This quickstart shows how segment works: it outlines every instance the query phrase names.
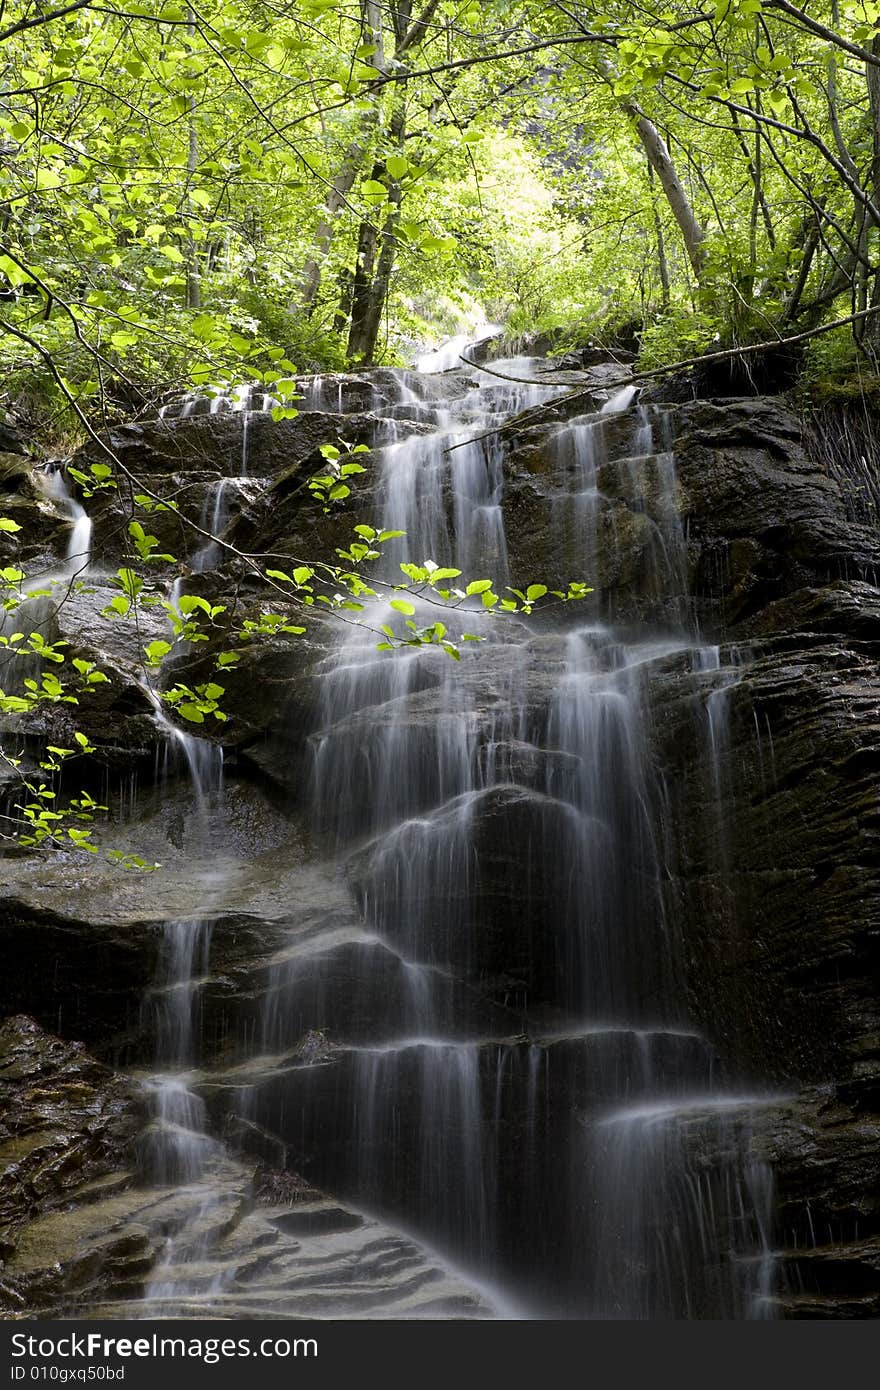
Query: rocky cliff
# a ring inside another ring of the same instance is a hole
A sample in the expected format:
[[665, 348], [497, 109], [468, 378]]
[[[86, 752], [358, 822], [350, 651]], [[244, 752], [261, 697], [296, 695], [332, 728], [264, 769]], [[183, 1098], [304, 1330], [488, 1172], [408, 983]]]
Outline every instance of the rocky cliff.
[[[332, 619], [246, 649], [225, 682], [225, 798], [197, 814], [185, 759], [157, 726], [138, 671], [131, 628], [103, 616], [127, 518], [140, 514], [167, 549], [190, 567], [200, 544], [173, 513], [141, 513], [125, 490], [91, 499], [95, 535], [89, 587], [58, 610], [58, 632], [111, 677], [95, 702], [34, 715], [12, 735], [26, 760], [45, 737], [61, 743], [75, 723], [96, 746], [75, 775], [115, 808], [104, 837], [163, 865], [145, 883], [102, 861], [11, 852], [0, 864], [4, 974], [3, 1085], [14, 1098], [1, 1153], [2, 1295], [14, 1314], [74, 1307], [122, 1308], [154, 1279], [168, 1234], [185, 1223], [171, 1192], [143, 1185], [134, 1138], [145, 1122], [135, 1074], [150, 1064], [165, 922], [211, 916], [210, 964], [198, 996], [198, 1033], [211, 1130], [232, 1145], [223, 1195], [198, 1258], [234, 1271], [227, 1310], [292, 1310], [281, 1290], [302, 1278], [306, 1311], [342, 1293], [347, 1315], [482, 1315], [481, 1299], [405, 1237], [320, 1194], [348, 1183], [345, 1128], [360, 1045], [405, 1024], [410, 978], [393, 949], [393, 926], [365, 939], [362, 914], [383, 867], [362, 848], [342, 875], [328, 868], [308, 788]], [[626, 418], [610, 417], [604, 455], [593, 462], [604, 504], [588, 569], [559, 509], [560, 474], [583, 466], [567, 443], [567, 419], [585, 404], [551, 404], [503, 435], [504, 513], [512, 584], [590, 579], [593, 618], [632, 625], [686, 621], [719, 659], [697, 672], [678, 649], [650, 662], [650, 794], [669, 808], [662, 858], [671, 943], [656, 950], [655, 976], [677, 964], [686, 985], [681, 1011], [698, 1026], [722, 1076], [767, 1098], [750, 1122], [749, 1147], [775, 1178], [774, 1309], [786, 1317], [872, 1317], [880, 1312], [880, 1005], [878, 993], [878, 533], [848, 502], [845, 479], [806, 443], [799, 414], [782, 397], [672, 404], [663, 416], [675, 469], [651, 472], [614, 447]], [[513, 1170], [537, 1087], [577, 1096], [602, 1076], [634, 1074], [633, 1042], [584, 1048], [562, 1038], [569, 1017], [554, 982], [565, 969], [564, 945], [547, 932], [545, 906], [569, 857], [557, 806], [544, 796], [553, 745], [530, 734], [495, 745], [485, 732], [510, 677], [510, 649], [486, 648], [465, 672], [475, 743], [506, 759], [509, 786], [488, 791], [475, 810], [481, 872], [477, 893], [478, 943], [444, 936], [454, 904], [435, 925], [443, 1015], [456, 1035], [493, 1040], [476, 1065], [513, 1095], [498, 1142]], [[297, 420], [277, 421], [217, 413], [129, 426], [112, 441], [140, 489], [173, 496], [184, 515], [209, 521], [218, 481], [236, 473], [245, 447], [248, 473], [229, 489], [226, 537], [241, 551], [300, 558], [330, 557], [374, 504], [372, 472], [358, 476], [346, 503], [327, 514], [305, 487], [327, 439], [369, 442], [419, 433], [433, 386], [413, 379], [406, 408], [379, 374], [331, 381]], [[31, 566], [64, 549], [64, 523], [18, 459], [4, 475], [3, 514], [31, 518], [21, 541], [0, 539]], [[544, 727], [560, 660], [552, 622], [535, 615], [523, 701], [526, 728]], [[184, 575], [184, 586], [247, 615], [263, 597], [251, 567], [232, 554], [216, 569]], [[524, 1219], [502, 1154], [499, 1244], [534, 1241], [559, 1218], [551, 1204]], [[431, 670], [393, 713], [428, 740], [436, 713]], [[254, 1040], [274, 1019], [272, 1075], [253, 1076]], [[337, 1137], [282, 1118], [308, 1108], [340, 1117]], [[333, 815], [363, 816], [364, 784], [354, 776]], [[669, 554], [674, 527], [684, 572], [661, 583], [658, 554]], [[429, 1076], [415, 1057], [406, 1089], [416, 1117]], [[562, 1139], [555, 1111], [532, 1149], [550, 1154]], [[174, 675], [206, 669], [197, 649], [172, 656]], [[413, 1217], [406, 1163], [395, 1175], [403, 1217]], [[285, 980], [297, 974], [296, 1006], [277, 1018]], [[318, 1293], [302, 1273], [313, 1254], [327, 1269]], [[249, 1116], [239, 1097], [252, 1084], [264, 1098]], [[686, 1134], [699, 1163], [702, 1138], [699, 1114]], [[224, 865], [223, 894], [209, 887], [212, 863]], [[165, 632], [148, 614], [138, 642]], [[304, 1175], [278, 1200], [281, 1173]], [[474, 382], [463, 373], [453, 379], [465, 402]], [[534, 1068], [533, 1039], [553, 1035]], [[357, 1279], [339, 1272], [350, 1256], [360, 1262]], [[433, 794], [414, 785], [412, 813]], [[352, 723], [352, 759], [364, 738]], [[253, 1270], [261, 1295], [245, 1298]], [[650, 1020], [650, 998], [632, 1002]]]

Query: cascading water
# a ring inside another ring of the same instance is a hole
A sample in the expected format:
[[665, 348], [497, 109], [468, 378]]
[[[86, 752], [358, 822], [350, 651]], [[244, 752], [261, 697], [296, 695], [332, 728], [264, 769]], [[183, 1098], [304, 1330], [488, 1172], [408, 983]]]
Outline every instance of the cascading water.
[[[316, 972], [279, 963], [259, 1051], [273, 1062], [248, 1090], [250, 1113], [314, 1162], [337, 1190], [408, 1221], [443, 1249], [514, 1294], [524, 1315], [647, 1317], [760, 1316], [767, 1304], [768, 1173], [748, 1158], [748, 1114], [762, 1099], [728, 1098], [716, 1077], [711, 1051], [688, 1025], [675, 932], [665, 895], [665, 790], [650, 757], [652, 674], [672, 659], [689, 663], [699, 686], [714, 659], [689, 630], [685, 556], [672, 455], [663, 414], [634, 406], [629, 388], [599, 413], [559, 427], [554, 452], [560, 537], [578, 580], [613, 558], [618, 539], [605, 523], [605, 488], [612, 470], [645, 534], [642, 599], [653, 620], [623, 627], [598, 597], [596, 617], [532, 636], [519, 621], [487, 618], [474, 603], [442, 617], [454, 642], [468, 630], [487, 640], [475, 651], [463, 643], [460, 665], [432, 647], [377, 654], [373, 632], [349, 633], [321, 672], [321, 723], [312, 740], [314, 817], [346, 871], [362, 915], [363, 969], [392, 960], [395, 981], [375, 1041], [331, 1048], [320, 1068], [291, 1064], [292, 1019], [317, 1018], [333, 1040], [333, 1008], [309, 1012]], [[434, 416], [435, 432], [391, 443], [381, 453], [379, 526], [406, 534], [387, 545], [382, 577], [393, 585], [405, 557], [508, 580], [501, 448], [495, 441], [471, 441], [509, 413], [553, 398], [548, 386], [495, 383], [420, 406], [419, 420]], [[398, 617], [383, 599], [367, 617], [373, 628]], [[720, 703], [709, 714], [716, 751], [723, 749]], [[515, 360], [496, 368], [525, 379], [533, 364]], [[417, 622], [436, 621], [438, 609], [417, 598]], [[699, 1115], [701, 1149], [690, 1142]]]
[[64, 572], [62, 577], [84, 574], [89, 565], [92, 528], [92, 521], [81, 504], [70, 491], [64, 473], [59, 469], [48, 475], [47, 491], [56, 501], [72, 525], [66, 551]]
[[455, 335], [444, 342], [434, 351], [420, 355], [416, 363], [418, 372], [437, 373], [457, 369], [461, 364], [461, 360], [468, 350], [485, 341], [501, 334], [504, 330], [501, 325], [485, 323], [478, 329]]
[[[222, 1145], [209, 1135], [206, 1109], [197, 1087], [201, 1046], [200, 991], [207, 972], [214, 919], [210, 914], [168, 922], [163, 927], [157, 978], [143, 1005], [152, 1020], [157, 1070], [143, 1080], [151, 1118], [140, 1139], [138, 1156], [141, 1178], [150, 1185], [178, 1188], [185, 1200], [185, 1216], [166, 1239], [164, 1253], [146, 1285], [143, 1315], [178, 1315], [197, 1295], [218, 1294], [223, 1284], [222, 1272], [207, 1280], [192, 1277], [200, 1259], [207, 1253], [222, 1193], [216, 1177], [227, 1158]], [[208, 810], [217, 809], [222, 797], [222, 751], [177, 730], [168, 722], [166, 732], [182, 746], [196, 803], [194, 844], [207, 856], [209, 835]], [[222, 873], [208, 869], [201, 872], [203, 897], [209, 902], [222, 888]]]
[[[70, 526], [63, 564], [60, 568], [29, 578], [23, 585], [20, 602], [17, 607], [0, 615], [0, 635], [23, 634], [25, 638], [36, 632], [45, 642], [51, 642], [57, 634], [55, 619], [59, 605], [68, 597], [71, 590], [87, 573], [90, 561], [92, 521], [69, 487], [64, 472], [60, 469], [41, 475], [46, 492]], [[30, 654], [23, 647], [17, 654], [0, 657], [0, 672], [8, 691], [22, 689], [25, 680], [39, 680], [45, 668], [39, 656]]]
[[[728, 670], [692, 632], [673, 454], [663, 412], [638, 407], [629, 387], [599, 412], [557, 426], [542, 483], [552, 493], [558, 543], [572, 578], [597, 583], [594, 599], [532, 623], [485, 613], [479, 598], [443, 611], [425, 596], [415, 598], [417, 623], [443, 621], [462, 655], [456, 663], [436, 646], [377, 653], [375, 629], [401, 620], [390, 602], [402, 562], [433, 563], [521, 585], [542, 577], [520, 574], [505, 535], [504, 448], [490, 432], [510, 414], [554, 399], [533, 361], [518, 358], [492, 368], [517, 380], [463, 383], [461, 377], [382, 373], [376, 516], [373, 524], [405, 535], [386, 543], [377, 583], [383, 594], [322, 664], [308, 801], [319, 856], [302, 869], [299, 902], [290, 906], [289, 942], [267, 966], [266, 1006], [240, 1057], [212, 1081], [255, 1135], [274, 1136], [307, 1174], [345, 1198], [405, 1224], [495, 1291], [495, 1305], [523, 1316], [666, 1318], [762, 1316], [769, 1306], [772, 1193], [767, 1170], [750, 1156], [750, 1118], [763, 1099], [734, 1094], [719, 1075], [711, 1050], [688, 1022], [675, 922], [667, 894], [668, 796], [652, 754], [655, 681], [672, 663], [689, 673], [721, 812]], [[189, 1306], [192, 1289], [219, 1294], [199, 1265], [212, 1204], [212, 1177], [229, 1157], [208, 1137], [196, 1074], [199, 979], [206, 971], [210, 918], [168, 924], [161, 976], [152, 997], [158, 1044], [153, 1119], [143, 1152], [154, 1181], [180, 1180], [204, 1196], [194, 1221], [174, 1239], [148, 1290], [147, 1309]], [[625, 541], [608, 501], [623, 496], [642, 554], [631, 612], [595, 578], [615, 562]], [[188, 761], [202, 809], [218, 799], [195, 739], [167, 726]], [[314, 407], [345, 411], [343, 388], [314, 379], [304, 392]], [[205, 506], [220, 525], [223, 485]], [[218, 558], [207, 548], [192, 568], [206, 572]]]
[[[199, 1266], [207, 1254], [222, 1212], [223, 1191], [217, 1179], [228, 1159], [223, 1146], [209, 1135], [206, 1108], [197, 1088], [201, 1046], [200, 991], [208, 969], [214, 917], [209, 913], [164, 923], [157, 977], [142, 1006], [152, 1022], [157, 1070], [143, 1079], [151, 1118], [140, 1139], [138, 1158], [141, 1177], [148, 1185], [177, 1187], [185, 1196], [184, 1215], [166, 1240], [163, 1256], [146, 1284], [142, 1315], [178, 1316], [188, 1307], [198, 1308], [200, 1299], [220, 1294], [227, 1277], [222, 1268], [205, 1275]], [[193, 854], [210, 864], [210, 814], [223, 814], [224, 766], [223, 747], [193, 735], [170, 719], [159, 694], [148, 688], [156, 725], [165, 743], [165, 777], [181, 763], [193, 793], [194, 813], [191, 823]], [[239, 480], [224, 477], [207, 494], [200, 521], [213, 537], [220, 537], [230, 518], [229, 494]], [[213, 538], [197, 551], [192, 562], [193, 573], [207, 573], [222, 560], [222, 548]], [[195, 865], [206, 902], [222, 894], [223, 872]], [[249, 397], [240, 393], [234, 399], [246, 426]], [[184, 583], [178, 579], [172, 589], [171, 600], [178, 603]], [[246, 468], [246, 441], [240, 459], [242, 475]]]

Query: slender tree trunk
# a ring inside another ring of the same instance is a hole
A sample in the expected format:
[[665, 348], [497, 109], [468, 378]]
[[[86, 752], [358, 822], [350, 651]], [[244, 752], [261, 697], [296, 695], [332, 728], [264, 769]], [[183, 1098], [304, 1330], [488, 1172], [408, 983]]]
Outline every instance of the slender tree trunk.
[[[375, 269], [378, 232], [373, 224], [365, 221], [360, 226], [355, 270], [353, 275], [351, 299], [351, 316], [347, 352], [350, 358], [363, 358], [369, 302]], [[381, 165], [374, 171], [374, 176], [381, 172]]]
[[392, 206], [386, 217], [379, 241], [379, 255], [374, 274], [369, 282], [364, 284], [360, 299], [355, 298], [352, 309], [352, 319], [348, 350], [349, 355], [369, 364], [374, 358], [395, 259], [400, 200], [400, 189], [393, 187], [388, 190]]
[[[872, 130], [871, 195], [875, 205], [880, 197], [880, 68], [872, 64], [866, 64], [866, 74]], [[876, 370], [880, 359], [880, 313], [866, 319], [866, 337], [870, 343], [871, 356]], [[874, 270], [869, 299], [870, 307], [880, 306], [880, 272]], [[876, 57], [880, 57], [880, 36], [875, 35], [871, 44], [871, 52]], [[868, 217], [865, 221], [865, 247], [866, 259], [870, 253], [868, 230]]]
[[768, 244], [774, 251], [776, 247], [776, 235], [768, 202], [763, 189], [762, 168], [762, 153], [764, 137], [759, 123], [755, 122], [755, 153], [753, 158], [736, 112], [731, 112], [732, 122], [739, 146], [742, 151], [760, 209]]
[[[786, 324], [792, 321], [797, 315], [820, 240], [821, 226], [820, 222], [821, 208], [812, 214], [808, 223], [805, 222], [805, 232], [800, 266], [796, 280], [784, 308], [781, 321]], [[819, 203], [824, 207], [824, 198]]]
[[[395, 259], [402, 192], [399, 181], [388, 177], [387, 181], [389, 205], [380, 234], [371, 223], [362, 223], [352, 298], [351, 324], [348, 345], [348, 356], [369, 364], [374, 357]], [[396, 110], [389, 126], [389, 139], [395, 147], [403, 141], [405, 130], [405, 114], [402, 106]], [[373, 170], [373, 177], [380, 180], [387, 172], [383, 163]]]
[[[197, 247], [190, 237], [187, 250], [186, 283], [186, 304], [189, 309], [200, 309], [202, 304], [201, 279]], [[187, 188], [191, 185], [198, 169], [199, 159], [198, 133], [195, 118], [196, 103], [194, 97], [188, 97], [188, 144], [187, 167]], [[188, 9], [187, 14], [188, 21], [187, 30], [191, 37], [195, 32], [195, 17], [192, 9]]]
[[[329, 189], [322, 216], [315, 231], [312, 252], [302, 274], [299, 305], [311, 313], [317, 301], [325, 263], [333, 240], [337, 220], [361, 172], [379, 121], [381, 106], [381, 96], [364, 119], [357, 134], [351, 143]], [[371, 36], [376, 48], [369, 62], [384, 74], [390, 70], [385, 47], [384, 22], [390, 21], [395, 61], [398, 65], [404, 54], [424, 40], [439, 8], [440, 0], [428, 0], [419, 15], [413, 19], [413, 0], [399, 0], [388, 9], [387, 16], [383, 16], [383, 6], [375, 0], [361, 0], [361, 18], [364, 32]]]
[[648, 170], [657, 253], [658, 267], [661, 289], [661, 306], [664, 313], [669, 309], [671, 294], [671, 284], [662, 222], [654, 195], [654, 174], [653, 167], [649, 160]]
[[698, 285], [703, 281], [705, 270], [704, 231], [695, 214], [665, 142], [657, 129], [635, 102], [626, 101], [623, 108], [633, 120], [650, 164], [658, 178], [680, 231], [693, 272]]
[[349, 268], [343, 268], [338, 277], [338, 287], [339, 297], [333, 325], [334, 331], [341, 336], [344, 332], [350, 320], [352, 310], [353, 290], [353, 274]]
[[319, 293], [324, 266], [332, 241], [338, 215], [346, 205], [350, 193], [361, 171], [372, 128], [378, 123], [378, 113], [377, 109], [367, 121], [356, 139], [352, 141], [335, 176], [324, 206], [323, 213], [315, 232], [312, 253], [302, 273], [300, 302], [303, 307], [310, 311], [314, 308]]

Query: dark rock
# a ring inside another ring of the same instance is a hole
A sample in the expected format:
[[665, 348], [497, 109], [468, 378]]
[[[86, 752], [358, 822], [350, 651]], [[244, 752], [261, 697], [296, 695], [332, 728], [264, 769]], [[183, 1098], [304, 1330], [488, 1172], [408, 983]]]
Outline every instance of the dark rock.
[[23, 437], [21, 428], [17, 426], [8, 416], [0, 421], [0, 454], [14, 454], [23, 455], [28, 452]]
[[809, 457], [803, 446], [801, 422], [784, 401], [759, 399], [713, 404], [699, 401], [679, 408], [673, 415], [676, 466], [687, 530], [692, 589], [698, 613], [711, 623], [742, 621], [785, 594], [808, 585], [858, 577], [872, 580], [880, 562], [880, 543], [874, 530], [851, 522], [839, 482]]
[[810, 1088], [764, 1116], [755, 1143], [773, 1169], [776, 1192], [775, 1227], [780, 1266], [778, 1309], [783, 1317], [801, 1319], [877, 1318], [880, 1308], [880, 1117], [844, 1101], [833, 1085]]
[[[139, 1124], [133, 1085], [90, 1057], [81, 1044], [64, 1042], [46, 1033], [32, 1018], [17, 1014], [0, 1025], [0, 1237], [0, 1256], [7, 1265], [17, 1250], [23, 1229], [39, 1217], [106, 1191], [108, 1183], [125, 1165], [126, 1157]], [[0, 1307], [14, 1313], [32, 1297], [26, 1283], [20, 1285], [14, 1274], [0, 1278]]]

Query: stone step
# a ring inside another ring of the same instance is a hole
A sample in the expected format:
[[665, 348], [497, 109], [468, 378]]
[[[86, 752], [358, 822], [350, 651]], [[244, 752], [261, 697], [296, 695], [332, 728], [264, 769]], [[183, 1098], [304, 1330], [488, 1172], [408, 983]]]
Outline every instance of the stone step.
[[[417, 1037], [377, 1046], [324, 1047], [307, 1060], [296, 1053], [257, 1058], [235, 1069], [205, 1074], [195, 1083], [216, 1123], [246, 1098], [250, 1121], [277, 1139], [286, 1163], [311, 1180], [417, 1226], [428, 1239], [443, 1240], [476, 1262], [487, 1260], [489, 1277], [513, 1262], [531, 1267], [536, 1276], [583, 1254], [591, 1197], [587, 1124], [626, 1097], [635, 1103], [661, 1093], [673, 1100], [689, 1091], [707, 1095], [714, 1083], [712, 1056], [698, 1035], [670, 1030], [639, 1030], [608, 1027], [531, 1041], [509, 1037], [459, 1042]], [[579, 1154], [560, 1176], [559, 1153]]]
[[[781, 1294], [778, 1301], [786, 1317], [880, 1317], [880, 1234], [871, 1234], [862, 1239], [815, 1246], [811, 1248], [787, 1248], [779, 1252], [781, 1287], [788, 1291]], [[803, 1310], [813, 1307], [816, 1311], [811, 1314]]]
[[454, 1037], [504, 1036], [524, 1027], [522, 1015], [485, 995], [474, 984], [450, 971], [406, 961], [400, 953], [357, 925], [305, 932], [290, 931], [289, 944], [266, 960], [255, 962], [252, 968], [210, 976], [200, 984], [199, 1005], [207, 1061], [219, 1051], [225, 1059], [292, 1052], [306, 1039], [326, 1034], [335, 1043], [381, 1043], [431, 1024], [438, 1032]]

